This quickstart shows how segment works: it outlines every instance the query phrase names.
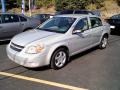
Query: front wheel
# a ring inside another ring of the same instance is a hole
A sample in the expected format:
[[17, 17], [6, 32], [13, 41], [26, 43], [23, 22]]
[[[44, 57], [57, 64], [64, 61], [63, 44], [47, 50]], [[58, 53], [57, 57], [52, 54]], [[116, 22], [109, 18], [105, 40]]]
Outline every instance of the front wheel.
[[102, 49], [106, 48], [106, 47], [108, 43], [108, 37], [107, 36], [103, 36], [103, 37], [100, 43], [99, 48]]
[[56, 70], [61, 68], [65, 66], [69, 58], [69, 56], [67, 50], [63, 48], [60, 48], [56, 50], [53, 54], [51, 58], [51, 63], [50, 64], [51, 68]]

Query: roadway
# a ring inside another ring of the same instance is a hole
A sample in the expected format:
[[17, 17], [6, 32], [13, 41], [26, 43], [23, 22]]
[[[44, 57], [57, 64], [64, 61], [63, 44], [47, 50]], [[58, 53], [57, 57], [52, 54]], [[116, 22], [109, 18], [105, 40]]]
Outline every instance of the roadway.
[[49, 67], [48, 66], [37, 68], [39, 69], [29, 69], [21, 66], [9, 60], [6, 54], [6, 44], [7, 46], [8, 42], [1, 42], [0, 47], [0, 90], [65, 90], [69, 89], [90, 90], [120, 90], [120, 36], [118, 35], [111, 35], [109, 39], [109, 43], [106, 49], [102, 50], [101, 50], [97, 48], [96, 47], [87, 51], [71, 57], [70, 62], [63, 68], [59, 70], [55, 70], [49, 69]]

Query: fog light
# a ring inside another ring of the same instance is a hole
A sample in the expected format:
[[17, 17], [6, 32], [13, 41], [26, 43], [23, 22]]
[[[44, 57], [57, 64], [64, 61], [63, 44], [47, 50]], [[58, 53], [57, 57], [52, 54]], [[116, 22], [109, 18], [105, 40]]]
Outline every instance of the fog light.
[[28, 61], [27, 66], [32, 67], [39, 67], [39, 63], [29, 62]]

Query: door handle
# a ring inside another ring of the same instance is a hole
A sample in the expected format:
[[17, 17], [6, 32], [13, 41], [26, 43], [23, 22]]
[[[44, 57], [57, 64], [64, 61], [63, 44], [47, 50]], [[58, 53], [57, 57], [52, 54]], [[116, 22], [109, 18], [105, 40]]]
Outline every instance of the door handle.
[[85, 37], [88, 38], [92, 36], [93, 35], [89, 34], [87, 34], [83, 35], [84, 39]]

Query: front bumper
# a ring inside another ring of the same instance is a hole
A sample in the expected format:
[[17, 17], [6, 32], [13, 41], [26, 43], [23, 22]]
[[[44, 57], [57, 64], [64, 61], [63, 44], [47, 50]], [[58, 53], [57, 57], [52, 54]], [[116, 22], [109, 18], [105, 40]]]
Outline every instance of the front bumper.
[[9, 58], [10, 59], [16, 63], [23, 66], [31, 68], [34, 68], [47, 65], [49, 64], [47, 60], [46, 61], [47, 53], [43, 52], [45, 53], [39, 54], [27, 54], [21, 51], [22, 52], [18, 52], [10, 48], [9, 44], [6, 49], [7, 53], [7, 55]]

